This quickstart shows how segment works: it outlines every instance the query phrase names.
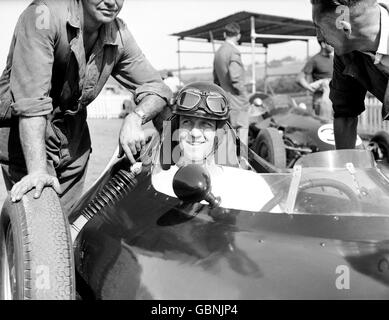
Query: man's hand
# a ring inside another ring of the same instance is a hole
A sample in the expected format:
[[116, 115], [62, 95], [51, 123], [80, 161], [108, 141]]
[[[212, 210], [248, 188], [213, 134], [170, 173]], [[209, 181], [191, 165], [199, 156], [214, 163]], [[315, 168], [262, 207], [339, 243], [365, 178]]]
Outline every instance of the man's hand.
[[304, 72], [300, 72], [297, 77], [297, 83], [304, 88], [312, 93], [313, 93], [317, 90], [307, 81], [306, 76]]
[[303, 86], [305, 89], [312, 93], [313, 93], [320, 88], [320, 85], [319, 85], [314, 82], [315, 83], [311, 83], [305, 82]]
[[118, 157], [120, 158], [125, 154], [131, 163], [135, 163], [134, 155], [140, 152], [146, 144], [146, 135], [142, 127], [142, 121], [146, 122], [156, 117], [163, 109], [166, 105], [166, 101], [158, 95], [150, 94], [143, 98], [138, 106], [145, 114], [145, 119], [142, 120], [141, 116], [133, 112], [128, 115], [125, 119], [122, 126], [119, 137], [119, 152]]
[[[323, 90], [328, 90], [330, 89], [329, 86], [330, 79], [320, 79], [322, 80], [318, 80], [309, 84], [310, 88], [314, 90], [315, 91], [320, 90], [325, 91]], [[309, 89], [308, 89], [308, 90], [312, 91]]]
[[47, 162], [45, 142], [46, 116], [38, 116], [36, 117], [19, 117], [19, 123], [20, 139], [23, 151], [26, 161], [27, 170], [28, 174], [17, 183], [13, 187], [11, 191], [11, 199], [13, 202], [20, 201], [26, 193], [35, 188], [34, 198], [39, 198], [45, 186], [53, 187], [57, 193], [61, 193], [60, 185], [57, 178], [48, 174], [47, 169]]
[[314, 93], [316, 90], [316, 88], [310, 84], [309, 83], [306, 87], [306, 89], [312, 93]]
[[121, 128], [119, 136], [119, 158], [125, 154], [131, 163], [135, 163], [134, 155], [138, 154], [146, 144], [146, 140], [143, 128], [142, 127], [142, 119], [138, 115], [134, 113], [130, 113], [125, 119]]
[[47, 172], [38, 172], [32, 173], [24, 177], [17, 183], [13, 187], [11, 191], [11, 201], [14, 202], [20, 201], [24, 195], [34, 188], [36, 189], [34, 194], [34, 198], [37, 199], [41, 196], [42, 191], [44, 187], [52, 187], [59, 195], [61, 192], [61, 190], [59, 182], [57, 178], [48, 174]]

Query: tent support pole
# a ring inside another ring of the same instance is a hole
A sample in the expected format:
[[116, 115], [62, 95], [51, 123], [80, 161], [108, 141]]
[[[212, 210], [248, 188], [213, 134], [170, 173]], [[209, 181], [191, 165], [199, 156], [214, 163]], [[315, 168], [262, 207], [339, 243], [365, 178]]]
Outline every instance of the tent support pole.
[[306, 50], [307, 58], [306, 56], [307, 59], [306, 60], [308, 61], [310, 55], [309, 44], [309, 40], [306, 40]]
[[177, 46], [178, 62], [178, 77], [180, 81], [181, 82], [182, 82], [181, 75], [181, 56], [180, 43], [181, 39], [179, 37], [177, 40]]
[[267, 84], [266, 84], [268, 76], [268, 47], [266, 44], [265, 48], [266, 48], [265, 54], [265, 58], [264, 75], [264, 90], [266, 94], [267, 92]]
[[252, 93], [255, 93], [256, 91], [256, 78], [255, 67], [256, 69], [255, 62], [255, 44], [256, 40], [255, 31], [255, 18], [253, 17], [251, 17], [251, 40], [252, 58]]

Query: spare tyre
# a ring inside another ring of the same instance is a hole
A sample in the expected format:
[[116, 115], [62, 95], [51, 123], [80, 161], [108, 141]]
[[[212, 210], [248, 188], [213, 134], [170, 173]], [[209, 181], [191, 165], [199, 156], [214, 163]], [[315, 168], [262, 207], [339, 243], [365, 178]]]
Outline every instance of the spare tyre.
[[39, 200], [33, 198], [34, 190], [25, 195], [19, 203], [12, 203], [8, 197], [5, 202], [0, 217], [0, 298], [10, 300], [71, 300], [75, 299], [75, 292], [74, 259], [68, 221], [62, 212], [58, 196], [52, 188], [45, 188]]

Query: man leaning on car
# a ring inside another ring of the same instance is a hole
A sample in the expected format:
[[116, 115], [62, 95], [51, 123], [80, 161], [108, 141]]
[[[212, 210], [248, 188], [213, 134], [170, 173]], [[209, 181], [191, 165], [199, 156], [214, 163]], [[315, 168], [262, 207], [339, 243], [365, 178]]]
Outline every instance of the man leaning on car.
[[19, 201], [25, 193], [35, 188], [34, 198], [39, 198], [43, 187], [52, 186], [60, 195], [62, 207], [67, 214], [82, 190], [91, 148], [90, 136], [86, 120], [87, 116], [87, 107], [97, 96], [111, 75], [117, 79], [122, 85], [134, 93], [138, 107], [126, 117], [121, 128], [119, 140], [122, 154], [126, 154], [130, 161], [134, 163], [134, 155], [139, 152], [146, 139], [141, 125], [153, 118], [162, 110], [171, 96], [171, 92], [145, 57], [124, 23], [117, 16], [122, 8], [124, 0], [34, 0], [22, 13], [16, 26], [5, 69], [0, 79], [0, 160], [7, 188], [11, 193], [11, 201]]
[[333, 77], [330, 86], [330, 98], [333, 104], [334, 116], [334, 130], [337, 149], [351, 149], [355, 147], [358, 117], [365, 109], [364, 101], [367, 90], [383, 102], [382, 114], [383, 120], [387, 120], [389, 116], [389, 92], [388, 88], [389, 68], [389, 5], [380, 4], [375, 0], [311, 0], [313, 21], [316, 27], [318, 35], [323, 37], [327, 43], [334, 47], [335, 52]]

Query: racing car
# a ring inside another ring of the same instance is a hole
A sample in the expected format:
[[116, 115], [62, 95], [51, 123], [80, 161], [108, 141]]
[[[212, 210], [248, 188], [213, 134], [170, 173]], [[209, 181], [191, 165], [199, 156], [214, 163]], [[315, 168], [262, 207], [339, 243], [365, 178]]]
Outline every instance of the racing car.
[[[328, 118], [318, 116], [304, 108], [300, 106], [292, 99], [285, 104], [278, 106], [275, 97], [262, 93], [258, 92], [250, 97], [251, 106], [250, 113], [249, 142], [250, 147], [260, 156], [276, 166], [280, 168], [292, 168], [299, 159], [303, 156], [314, 152], [334, 150], [335, 144], [332, 121]], [[361, 148], [363, 143], [359, 135], [355, 146]]]
[[70, 227], [65, 223], [54, 191], [46, 188], [41, 199], [33, 200], [31, 192], [20, 203], [12, 204], [7, 200], [2, 211], [0, 229], [0, 278], [1, 298], [16, 299], [112, 299], [343, 299], [357, 298], [387, 299], [389, 295], [389, 181], [377, 168], [372, 154], [366, 150], [334, 150], [309, 154], [297, 161], [293, 169], [281, 170], [266, 162], [250, 149], [234, 148], [235, 163], [220, 166], [224, 183], [218, 186], [204, 167], [193, 165], [184, 166], [171, 176], [165, 175], [166, 169], [160, 160], [165, 151], [166, 140], [155, 136], [137, 159], [139, 163], [132, 165], [125, 159], [117, 159], [115, 155], [100, 177], [79, 200], [69, 216]]

